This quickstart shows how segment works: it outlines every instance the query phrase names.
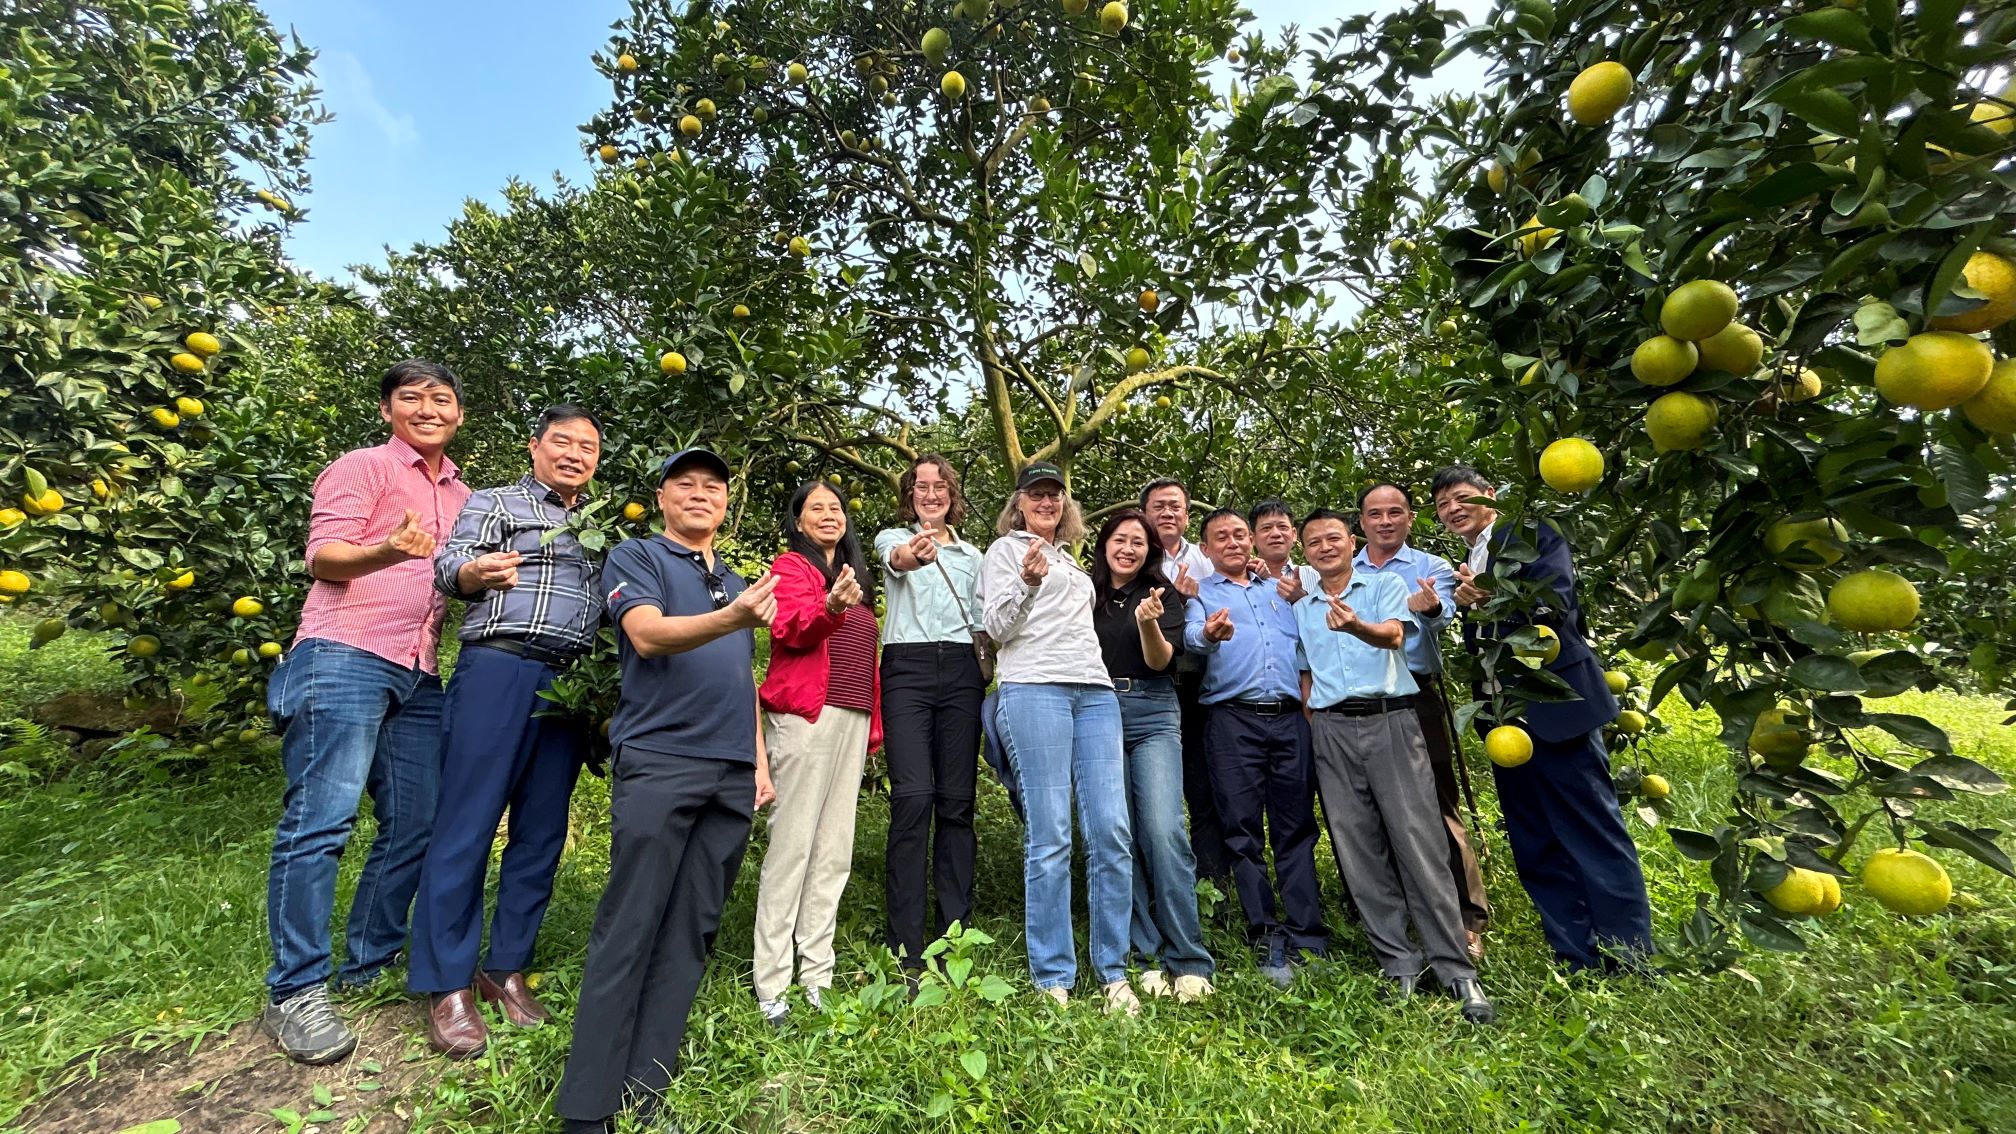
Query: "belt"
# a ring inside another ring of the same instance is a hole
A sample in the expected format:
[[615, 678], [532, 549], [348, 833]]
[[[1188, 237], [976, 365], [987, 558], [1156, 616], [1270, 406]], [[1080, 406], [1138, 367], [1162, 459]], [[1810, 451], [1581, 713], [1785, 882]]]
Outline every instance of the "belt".
[[1278, 716], [1300, 711], [1302, 706], [1299, 700], [1288, 698], [1266, 700], [1248, 699], [1237, 699], [1218, 703], [1223, 706], [1235, 708], [1261, 716]]
[[1414, 704], [1414, 695], [1388, 698], [1349, 698], [1329, 706], [1315, 708], [1317, 712], [1353, 717], [1373, 716], [1403, 710], [1411, 710]]
[[552, 650], [515, 639], [503, 638], [490, 638], [464, 642], [464, 648], [475, 647], [489, 649], [556, 667], [565, 666], [577, 658], [578, 654]]
[[1115, 692], [1169, 692], [1174, 690], [1174, 682], [1172, 678], [1165, 676], [1143, 678], [1113, 677]]

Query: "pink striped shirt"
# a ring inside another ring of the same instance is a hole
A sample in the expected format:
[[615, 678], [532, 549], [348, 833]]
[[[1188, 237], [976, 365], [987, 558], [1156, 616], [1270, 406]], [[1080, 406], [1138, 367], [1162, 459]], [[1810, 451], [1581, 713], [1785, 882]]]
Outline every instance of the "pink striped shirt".
[[[461, 481], [457, 466], [443, 455], [438, 476], [429, 478], [424, 457], [396, 435], [383, 445], [353, 450], [334, 461], [316, 478], [306, 559], [311, 563], [319, 550], [335, 541], [366, 547], [384, 542], [411, 509], [419, 514], [422, 526], [443, 543], [472, 490]], [[346, 582], [313, 581], [304, 604], [295, 642], [317, 637], [371, 652], [402, 667], [419, 666], [425, 673], [438, 673], [438, 649], [447, 601], [434, 587], [432, 559], [417, 557]]]

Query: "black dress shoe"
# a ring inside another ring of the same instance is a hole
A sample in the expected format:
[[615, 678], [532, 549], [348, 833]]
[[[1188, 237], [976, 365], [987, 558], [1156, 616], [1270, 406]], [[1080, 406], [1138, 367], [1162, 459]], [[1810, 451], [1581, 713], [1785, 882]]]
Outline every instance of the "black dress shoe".
[[1495, 1020], [1495, 1008], [1490, 1000], [1486, 997], [1480, 981], [1474, 978], [1456, 980], [1450, 987], [1451, 994], [1461, 1001], [1461, 1012], [1464, 1018], [1475, 1025], [1492, 1024]]
[[1382, 1000], [1391, 1003], [1402, 1002], [1414, 997], [1418, 983], [1418, 975], [1404, 975], [1387, 977], [1382, 980], [1379, 995]]
[[565, 1119], [563, 1127], [563, 1134], [614, 1134], [616, 1127], [614, 1115], [606, 1118], [584, 1120], [578, 1119]]

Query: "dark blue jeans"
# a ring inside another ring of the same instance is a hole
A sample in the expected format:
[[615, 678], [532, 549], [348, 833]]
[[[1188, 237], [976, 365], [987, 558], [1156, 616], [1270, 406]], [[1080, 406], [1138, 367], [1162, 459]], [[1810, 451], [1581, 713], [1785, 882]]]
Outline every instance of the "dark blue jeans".
[[1132, 944], [1145, 963], [1157, 964], [1173, 976], [1213, 974], [1213, 961], [1203, 944], [1196, 894], [1196, 869], [1190, 839], [1184, 825], [1183, 760], [1179, 703], [1173, 682], [1167, 678], [1138, 679], [1117, 694], [1122, 723], [1134, 856]]
[[439, 676], [400, 666], [361, 649], [323, 639], [307, 639], [288, 652], [269, 679], [268, 709], [283, 738], [283, 761], [287, 783], [271, 861], [268, 902], [269, 935], [274, 959], [266, 979], [274, 1002], [330, 979], [331, 935], [338, 867], [365, 791], [371, 795], [378, 828], [352, 902], [339, 985], [367, 984], [397, 956], [406, 939], [409, 913], [436, 806], [444, 693]]

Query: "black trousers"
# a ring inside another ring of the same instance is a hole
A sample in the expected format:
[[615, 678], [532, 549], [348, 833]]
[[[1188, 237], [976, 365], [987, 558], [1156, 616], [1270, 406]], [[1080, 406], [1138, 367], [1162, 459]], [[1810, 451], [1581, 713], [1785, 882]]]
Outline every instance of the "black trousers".
[[1222, 890], [1229, 888], [1232, 862], [1211, 781], [1206, 740], [1208, 710], [1198, 700], [1202, 679], [1202, 670], [1177, 673], [1176, 684], [1179, 705], [1183, 767], [1183, 790], [1189, 817], [1189, 834], [1198, 879], [1211, 879]]
[[1414, 707], [1428, 752], [1442, 822], [1448, 837], [1448, 867], [1457, 890], [1464, 928], [1481, 933], [1489, 923], [1490, 909], [1479, 864], [1463, 821], [1455, 762], [1461, 758], [1460, 746], [1451, 729], [1451, 719], [1444, 683], [1439, 675], [1414, 673], [1419, 689]]
[[611, 771], [611, 868], [591, 932], [570, 1049], [555, 1109], [565, 1119], [594, 1120], [610, 1116], [632, 1099], [650, 1107], [676, 1068], [687, 1020], [747, 844], [755, 796], [754, 765], [649, 752], [625, 746], [616, 755]]
[[[887, 944], [907, 968], [921, 968], [925, 940], [939, 936], [954, 921], [965, 923], [970, 917], [976, 853], [974, 808], [984, 682], [971, 644], [964, 642], [885, 645], [880, 664], [884, 749], [891, 789], [890, 814], [885, 860], [885, 892], [888, 921]], [[927, 921], [927, 882], [936, 893], [935, 912]]]
[[[1268, 716], [1227, 705], [1207, 706], [1207, 744], [1211, 778], [1231, 860], [1232, 877], [1246, 918], [1249, 938], [1259, 940], [1279, 929], [1293, 948], [1320, 953], [1327, 949], [1329, 932], [1322, 920], [1320, 886], [1313, 855], [1320, 834], [1314, 811], [1315, 781], [1309, 724], [1300, 711]], [[1267, 850], [1272, 844], [1274, 879], [1269, 879]], [[1275, 883], [1281, 892], [1277, 915]]]

